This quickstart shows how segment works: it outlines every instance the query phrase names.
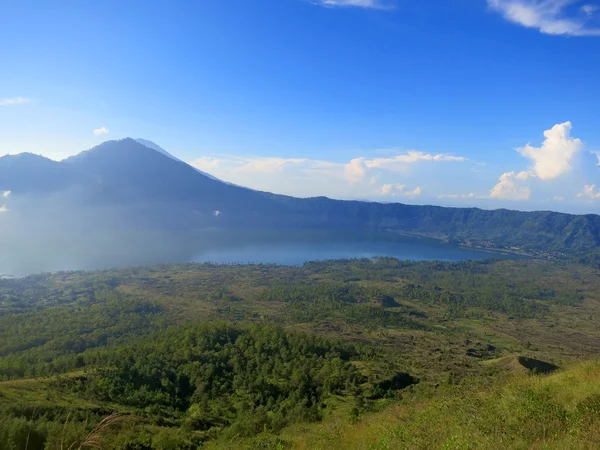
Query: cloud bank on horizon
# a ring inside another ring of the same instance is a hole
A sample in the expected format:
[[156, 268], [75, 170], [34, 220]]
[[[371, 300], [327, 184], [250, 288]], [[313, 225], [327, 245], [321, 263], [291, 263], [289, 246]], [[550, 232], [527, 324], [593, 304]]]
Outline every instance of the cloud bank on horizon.
[[300, 158], [219, 156], [201, 157], [189, 162], [192, 166], [226, 181], [260, 190], [307, 197], [325, 195], [337, 198], [385, 199], [416, 198], [424, 193], [422, 186], [417, 183], [425, 181], [414, 176], [429, 166], [466, 163], [470, 166], [475, 164], [465, 157], [443, 154], [434, 154], [416, 151], [400, 152], [386, 149], [387, 156], [367, 157], [359, 157], [346, 161], [335, 161]]
[[[564, 202], [583, 203], [589, 208], [594, 201], [600, 203], [600, 171], [598, 165], [599, 157], [595, 152], [587, 150], [581, 139], [571, 136], [572, 124], [568, 121], [553, 126], [543, 132], [544, 139], [538, 146], [529, 143], [508, 152], [517, 152], [521, 157], [521, 167], [499, 174], [494, 166], [459, 155], [415, 151], [383, 150], [381, 156], [370, 157], [362, 156], [343, 161], [320, 160], [307, 158], [247, 157], [219, 155], [196, 158], [190, 164], [223, 180], [261, 190], [301, 196], [314, 196], [325, 195], [336, 198], [423, 202], [434, 200], [443, 203], [484, 205], [488, 207], [504, 206], [508, 202], [519, 207], [535, 209], [537, 205], [554, 204], [559, 208]], [[469, 189], [464, 192], [456, 192], [462, 186]]]

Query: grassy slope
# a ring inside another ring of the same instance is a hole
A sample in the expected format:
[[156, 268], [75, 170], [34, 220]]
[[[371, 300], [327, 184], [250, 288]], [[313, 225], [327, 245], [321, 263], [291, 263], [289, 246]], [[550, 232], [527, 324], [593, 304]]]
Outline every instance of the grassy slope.
[[208, 446], [213, 449], [238, 448], [255, 448], [259, 442], [268, 442], [275, 448], [345, 450], [356, 449], [483, 449], [503, 448], [508, 449], [542, 448], [549, 449], [588, 449], [600, 447], [600, 363], [591, 361], [579, 364], [549, 376], [535, 376], [519, 372], [496, 378], [490, 383], [440, 387], [434, 392], [406, 392], [403, 401], [378, 412], [364, 414], [358, 422], [349, 420], [346, 414], [348, 408], [339, 408], [335, 414], [318, 424], [298, 424], [288, 428], [278, 437], [266, 435], [250, 440], [216, 442]]
[[[97, 403], [82, 399], [75, 394], [66, 390], [61, 391], [57, 391], [52, 384], [54, 380], [50, 378], [42, 378], [38, 379], [23, 379], [6, 381], [0, 382], [0, 398], [3, 404], [10, 404], [23, 403], [33, 407], [37, 406], [41, 408], [48, 407], [69, 408], [76, 404], [82, 409], [93, 409], [99, 406]], [[77, 376], [77, 372], [70, 375]]]
[[[491, 378], [486, 382], [439, 387], [433, 391], [428, 388], [419, 388], [405, 393], [401, 402], [393, 402], [381, 411], [363, 414], [358, 420], [349, 420], [350, 405], [340, 398], [333, 413], [327, 414], [322, 422], [313, 424], [295, 424], [283, 431], [280, 436], [264, 434], [252, 439], [217, 441], [208, 444], [207, 448], [217, 449], [240, 448], [276, 448], [345, 450], [356, 449], [478, 449], [503, 448], [510, 449], [533, 448], [559, 449], [574, 448], [598, 448], [600, 441], [600, 362], [588, 361], [547, 376], [532, 376], [523, 371], [503, 372], [504, 376]], [[0, 382], [0, 397], [3, 402], [17, 401], [39, 407], [50, 406], [70, 407], [75, 404], [83, 410], [110, 409], [110, 406], [82, 400], [64, 391], [49, 394], [49, 378]], [[146, 427], [140, 433], [152, 434], [150, 428]]]

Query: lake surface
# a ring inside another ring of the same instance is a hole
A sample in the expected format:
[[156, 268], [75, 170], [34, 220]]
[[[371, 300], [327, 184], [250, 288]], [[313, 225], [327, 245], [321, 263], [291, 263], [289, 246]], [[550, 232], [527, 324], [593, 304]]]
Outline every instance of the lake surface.
[[440, 260], [451, 261], [492, 258], [505, 259], [520, 259], [524, 257], [468, 249], [426, 238], [408, 237], [393, 232], [347, 231], [300, 230], [296, 231], [266, 230], [203, 230], [185, 233], [144, 231], [89, 234], [91, 233], [57, 235], [49, 239], [8, 242], [0, 253], [0, 273], [19, 277], [37, 273], [64, 270], [95, 270], [140, 265], [197, 262], [232, 263], [257, 263], [287, 265], [301, 265], [308, 261], [336, 259], [369, 258], [384, 256], [407, 260]]
[[393, 257], [403, 260], [438, 260], [451, 261], [496, 258], [503, 259], [516, 258], [517, 256], [474, 250], [443, 243], [434, 243], [415, 239], [410, 242], [312, 242], [242, 243], [225, 248], [208, 249], [199, 254], [194, 258], [194, 262], [235, 263], [257, 263], [287, 265], [301, 265], [307, 261], [360, 258], [371, 258], [379, 256]]

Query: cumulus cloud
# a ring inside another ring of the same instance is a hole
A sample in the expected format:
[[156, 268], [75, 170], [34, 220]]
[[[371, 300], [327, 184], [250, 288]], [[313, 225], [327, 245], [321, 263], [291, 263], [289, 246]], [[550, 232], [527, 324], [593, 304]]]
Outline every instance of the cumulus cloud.
[[591, 200], [595, 200], [600, 199], [600, 192], [595, 184], [590, 184], [592, 185], [585, 185], [583, 191], [576, 195], [580, 198]]
[[381, 9], [379, 10], [393, 9], [394, 6], [391, 0], [322, 0], [314, 0], [313, 3], [320, 6], [333, 8], [336, 7], [353, 7], [367, 9]]
[[[583, 144], [581, 140], [570, 136], [572, 125], [569, 121], [555, 125], [543, 133], [545, 138], [540, 147], [535, 147], [530, 144], [515, 150], [524, 157], [534, 162], [528, 170], [519, 172], [515, 171], [507, 172], [501, 175], [498, 182], [489, 193], [491, 198], [510, 200], [529, 200], [532, 193], [531, 185], [535, 184], [539, 188], [547, 192], [557, 189], [569, 189], [569, 181], [572, 188], [572, 178], [576, 176], [589, 176], [590, 157], [592, 161], [596, 159], [592, 153], [583, 151]], [[555, 198], [564, 196], [560, 191], [556, 194], [551, 194]], [[562, 179], [561, 183], [555, 183], [557, 179]], [[564, 177], [570, 172], [574, 172], [570, 176]], [[571, 190], [571, 196], [576, 194]], [[576, 172], [573, 167], [577, 167]]]
[[9, 211], [8, 207], [5, 205], [0, 205], [0, 213], [5, 213]]
[[572, 126], [571, 122], [567, 122], [553, 126], [551, 129], [544, 132], [545, 139], [540, 148], [533, 147], [529, 144], [516, 150], [523, 156], [534, 161], [533, 172], [542, 180], [548, 180], [556, 178], [572, 169], [571, 162], [576, 153], [582, 150], [583, 145], [580, 139], [570, 137], [570, 133]]
[[491, 9], [498, 12], [507, 20], [525, 27], [536, 29], [542, 33], [550, 35], [593, 36], [600, 36], [600, 28], [588, 25], [588, 17], [594, 13], [594, 5], [584, 5], [579, 9], [580, 13], [574, 12], [571, 7], [578, 0], [488, 0], [488, 4]]
[[385, 196], [393, 196], [414, 197], [419, 196], [423, 194], [421, 187], [417, 187], [413, 190], [407, 189], [406, 185], [396, 184], [385, 184], [380, 187], [378, 191], [380, 195]]
[[94, 135], [98, 136], [100, 135], [109, 133], [109, 130], [105, 127], [100, 127], [102, 128], [94, 129], [93, 131]]
[[532, 177], [532, 172], [524, 171], [517, 173], [513, 171], [505, 173], [500, 176], [499, 181], [492, 189], [490, 193], [491, 198], [507, 200], [528, 200], [531, 195], [531, 188], [527, 185], [524, 182]]
[[[352, 183], [356, 183], [360, 182], [365, 178], [367, 170], [364, 163], [364, 158], [356, 158], [351, 160], [348, 164], [346, 164], [344, 169], [346, 178]], [[373, 178], [373, 184], [377, 181]]]
[[6, 198], [10, 197], [11, 193], [11, 191], [9, 190], [5, 191], [0, 191], [0, 196], [4, 198]]
[[498, 200], [515, 201], [513, 200], [529, 201], [528, 207], [554, 208], [561, 203], [560, 210], [567, 212], [582, 213], [589, 212], [589, 202], [600, 200], [600, 192], [597, 188], [600, 184], [600, 170], [598, 166], [598, 153], [585, 149], [582, 141], [571, 136], [571, 122], [566, 122], [554, 126], [544, 133], [545, 139], [539, 147], [527, 146], [516, 149], [520, 155], [533, 163], [528, 168], [504, 173], [490, 192], [489, 198]]
[[32, 100], [28, 98], [20, 97], [13, 97], [11, 98], [0, 98], [0, 106], [7, 106], [18, 105], [31, 102]]

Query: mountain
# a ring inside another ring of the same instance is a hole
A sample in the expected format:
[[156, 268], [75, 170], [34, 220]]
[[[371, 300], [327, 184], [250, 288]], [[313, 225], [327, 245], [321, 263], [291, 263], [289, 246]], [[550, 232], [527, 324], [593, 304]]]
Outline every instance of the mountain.
[[[192, 167], [172, 157], [157, 151], [128, 138], [118, 141], [109, 141], [65, 160], [62, 164], [98, 182], [97, 200], [105, 202], [160, 201], [175, 201], [182, 202], [206, 199], [206, 191], [219, 191], [225, 188], [222, 183], [200, 174]], [[220, 197], [223, 192], [216, 192]]]
[[0, 157], [0, 191], [11, 191], [23, 194], [40, 194], [64, 190], [76, 185], [83, 183], [82, 175], [64, 165], [39, 155], [27, 153], [16, 155], [9, 155]]
[[204, 174], [187, 164], [162, 152], [150, 148], [132, 139], [127, 138], [119, 141], [109, 141], [66, 160], [62, 163], [95, 183], [87, 188], [87, 205], [122, 207], [123, 220], [141, 227], [155, 229], [194, 229], [217, 226], [232, 227], [258, 225], [256, 219], [263, 219], [274, 212], [272, 201], [267, 194], [227, 184]]
[[235, 230], [299, 230], [314, 229], [363, 231], [370, 230], [385, 230], [432, 235], [443, 239], [460, 241], [473, 240], [487, 241], [484, 245], [519, 247], [541, 251], [581, 252], [591, 251], [600, 246], [600, 217], [595, 215], [578, 216], [553, 212], [525, 212], [502, 210], [487, 211], [475, 208], [453, 208], [334, 200], [323, 197], [302, 199], [256, 191], [225, 183], [199, 171], [172, 156], [152, 142], [127, 138], [105, 143], [60, 162], [28, 154], [0, 158], [0, 190], [12, 191], [9, 207], [11, 213], [19, 214], [30, 225], [34, 223], [52, 224], [56, 229], [77, 228], [81, 234], [90, 229], [171, 230], [194, 230], [212, 228]]
[[[164, 149], [153, 142], [142, 138], [136, 138], [135, 141], [166, 156], [176, 161], [183, 162], [178, 158], [172, 155]], [[194, 168], [197, 172], [205, 176], [214, 180], [218, 180], [217, 178], [209, 174], [198, 169]]]

